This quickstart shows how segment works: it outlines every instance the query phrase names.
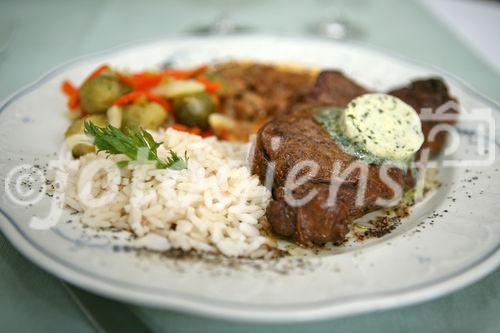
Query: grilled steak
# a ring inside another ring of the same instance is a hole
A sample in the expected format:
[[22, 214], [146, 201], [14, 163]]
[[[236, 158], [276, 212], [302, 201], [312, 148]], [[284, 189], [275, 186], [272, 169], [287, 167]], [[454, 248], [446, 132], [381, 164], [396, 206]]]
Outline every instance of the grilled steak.
[[[263, 183], [269, 182], [269, 175], [273, 175], [272, 186], [273, 198], [268, 207], [266, 214], [268, 220], [275, 233], [303, 244], [333, 242], [343, 241], [348, 231], [348, 225], [352, 220], [378, 208], [376, 198], [391, 199], [395, 196], [394, 186], [390, 186], [380, 178], [380, 167], [373, 164], [369, 165], [344, 152], [331, 137], [327, 131], [313, 119], [314, 107], [328, 105], [342, 107], [355, 97], [363, 94], [367, 91], [337, 71], [328, 71], [320, 74], [315, 85], [303, 103], [287, 114], [280, 115], [262, 127], [257, 136], [252, 165], [252, 171], [259, 176]], [[445, 86], [434, 80], [418, 81], [408, 87], [394, 91], [394, 94], [414, 107], [426, 106], [435, 108], [441, 105], [443, 100], [451, 100]], [[365, 194], [356, 205], [358, 189], [362, 185], [360, 169], [355, 169], [347, 175], [337, 190], [336, 195], [332, 203], [332, 190], [335, 186], [331, 184], [332, 172], [337, 171], [337, 175], [347, 170], [356, 161], [368, 169]], [[408, 172], [394, 167], [387, 170], [387, 175], [399, 188], [406, 189], [414, 187], [413, 176]], [[291, 172], [296, 172], [292, 180], [307, 177], [306, 181], [292, 187], [287, 181]], [[312, 193], [316, 193], [314, 198], [301, 205], [295, 205], [293, 200], [301, 200]], [[316, 171], [304, 164], [304, 161], [309, 161], [318, 166]]]
[[322, 71], [318, 76], [315, 84], [308, 96], [310, 101], [318, 105], [323, 105], [339, 107], [344, 107], [353, 99], [368, 92], [367, 90], [351, 80], [339, 71], [333, 70], [329, 70], [325, 71]]

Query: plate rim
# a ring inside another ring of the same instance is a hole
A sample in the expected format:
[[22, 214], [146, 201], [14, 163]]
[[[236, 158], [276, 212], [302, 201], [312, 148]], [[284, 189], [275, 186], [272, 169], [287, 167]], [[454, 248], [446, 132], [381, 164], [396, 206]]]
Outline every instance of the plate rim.
[[[27, 258], [41, 268], [62, 279], [92, 292], [116, 299], [137, 304], [171, 309], [196, 314], [227, 319], [263, 322], [303, 321], [338, 317], [414, 304], [442, 296], [474, 282], [491, 272], [500, 265], [500, 244], [471, 264], [442, 278], [419, 285], [415, 285], [397, 290], [348, 297], [340, 300], [288, 305], [258, 305], [224, 301], [186, 294], [159, 296], [149, 296], [124, 288], [114, 286], [108, 282], [102, 282], [101, 277], [82, 272], [60, 262], [49, 253], [35, 249], [40, 246], [34, 242], [24, 233], [13, 219], [0, 207], [1, 219], [6, 220], [11, 224], [0, 223], [0, 228], [11, 244]], [[36, 89], [48, 80], [68, 69], [100, 57], [150, 45], [171, 42], [219, 40], [265, 39], [278, 40], [289, 42], [310, 42], [341, 44], [376, 53], [421, 68], [429, 69], [445, 77], [468, 93], [498, 111], [499, 104], [477, 91], [462, 79], [438, 67], [420, 62], [371, 45], [352, 41], [340, 43], [313, 37], [294, 37], [253, 34], [252, 35], [220, 36], [185, 36], [155, 39], [132, 42], [116, 46], [102, 51], [80, 56], [53, 68], [36, 80], [13, 93], [0, 103], [0, 113], [24, 95]]]

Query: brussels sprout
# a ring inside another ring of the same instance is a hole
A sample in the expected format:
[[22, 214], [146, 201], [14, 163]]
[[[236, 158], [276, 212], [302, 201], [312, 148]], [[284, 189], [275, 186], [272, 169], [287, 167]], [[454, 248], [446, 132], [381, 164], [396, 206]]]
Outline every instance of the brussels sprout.
[[213, 102], [211, 97], [206, 93], [199, 93], [197, 94], [179, 97], [174, 100], [173, 106], [176, 118], [179, 123], [192, 127], [197, 127], [204, 130], [209, 128], [209, 117], [215, 110], [215, 105]]
[[99, 127], [104, 127], [108, 125], [107, 119], [105, 115], [87, 115], [89, 116], [75, 120], [68, 128], [65, 133], [65, 138], [70, 139], [73, 135], [77, 139], [72, 143], [71, 141], [67, 142], [72, 146], [72, 153], [75, 158], [79, 157], [88, 153], [95, 152], [95, 146], [90, 144], [80, 143], [76, 143], [74, 142], [79, 141], [76, 135], [84, 135], [84, 121], [90, 121]]
[[113, 75], [106, 73], [87, 79], [83, 84], [80, 90], [80, 100], [83, 110], [89, 113], [104, 113], [117, 99], [130, 91], [130, 87]]
[[122, 118], [122, 128], [139, 128], [156, 130], [166, 121], [168, 116], [166, 111], [160, 104], [153, 102], [147, 102], [143, 103], [135, 102], [137, 103], [130, 104], [123, 107]]

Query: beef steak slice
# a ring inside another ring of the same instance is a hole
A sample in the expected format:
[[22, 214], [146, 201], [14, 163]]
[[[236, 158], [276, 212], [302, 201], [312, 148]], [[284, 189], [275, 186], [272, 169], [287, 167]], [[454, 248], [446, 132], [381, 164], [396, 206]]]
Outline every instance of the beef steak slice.
[[[327, 71], [321, 73], [308, 96], [307, 101], [289, 113], [277, 117], [263, 126], [258, 133], [252, 163], [252, 170], [264, 184], [269, 174], [273, 175], [272, 189], [273, 197], [267, 209], [266, 216], [274, 232], [278, 235], [305, 244], [343, 241], [348, 231], [348, 225], [352, 220], [379, 208], [374, 202], [379, 198], [388, 199], [394, 196], [394, 190], [379, 178], [380, 166], [367, 164], [368, 172], [365, 195], [360, 205], [355, 204], [357, 194], [360, 183], [360, 171], [356, 170], [349, 174], [338, 188], [336, 199], [333, 205], [327, 204], [331, 189], [331, 178], [334, 166], [340, 166], [340, 172], [344, 171], [355, 161], [361, 162], [354, 157], [345, 153], [333, 140], [324, 128], [314, 121], [314, 107], [329, 105], [343, 108], [352, 99], [367, 92], [364, 88], [358, 85], [337, 71]], [[432, 80], [418, 81], [407, 87], [390, 92], [414, 107], [437, 107], [439, 103], [450, 99], [445, 85]], [[287, 178], [294, 166], [304, 161], [310, 161], [319, 166], [315, 174], [309, 169], [303, 167], [297, 177], [308, 175], [307, 181], [293, 188], [287, 188]], [[414, 186], [413, 178], [410, 173], [397, 168], [390, 168], [387, 175], [398, 185], [405, 189]], [[302, 205], [295, 206], [286, 200], [287, 196], [298, 200], [312, 192], [316, 193], [313, 199]]]
[[[361, 205], [355, 206], [360, 170], [356, 169], [346, 177], [344, 183], [339, 187], [334, 205], [326, 205], [330, 193], [333, 168], [338, 165], [341, 173], [357, 160], [340, 149], [327, 132], [309, 115], [303, 113], [298, 115], [282, 116], [268, 123], [259, 131], [252, 166], [253, 173], [258, 175], [264, 184], [268, 168], [274, 168], [273, 199], [268, 207], [266, 215], [274, 231], [278, 234], [292, 239], [302, 244], [342, 241], [348, 231], [347, 226], [352, 220], [376, 208], [375, 202], [378, 197], [388, 199], [393, 197], [394, 191], [380, 179], [378, 166], [365, 164], [368, 170], [365, 196]], [[287, 179], [293, 167], [304, 161], [311, 161], [318, 165], [317, 173], [311, 173], [307, 167], [302, 168], [296, 177], [309, 176], [306, 182], [295, 188], [287, 188]], [[287, 192], [294, 199], [300, 199], [312, 191], [317, 193], [313, 199], [304, 205], [295, 207], [285, 200]], [[406, 186], [405, 174], [399, 169], [391, 168], [387, 174], [402, 187]]]

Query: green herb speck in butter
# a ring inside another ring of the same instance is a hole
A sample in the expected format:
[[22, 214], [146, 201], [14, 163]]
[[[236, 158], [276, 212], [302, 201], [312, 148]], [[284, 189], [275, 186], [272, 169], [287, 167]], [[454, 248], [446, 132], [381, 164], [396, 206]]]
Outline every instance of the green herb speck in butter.
[[[392, 96], [381, 94], [368, 94], [355, 99], [351, 102], [345, 110], [329, 107], [318, 110], [315, 116], [315, 120], [326, 129], [342, 150], [349, 154], [372, 164], [390, 163], [405, 170], [423, 142], [423, 137], [420, 121], [415, 111], [409, 105], [401, 106], [403, 102]], [[346, 128], [352, 128], [356, 129], [347, 133]]]
[[[363, 160], [371, 164], [381, 164], [385, 162], [389, 162], [401, 168], [406, 169], [407, 163], [392, 161], [376, 156], [365, 150], [351, 140], [342, 135], [340, 127], [340, 120], [343, 110], [336, 108], [328, 107], [319, 110], [315, 116], [315, 120], [325, 129], [344, 152], [350, 155]], [[367, 140], [366, 138], [362, 138], [363, 142]]]
[[351, 101], [340, 117], [339, 122], [339, 129], [344, 137], [350, 140], [364, 150], [376, 156], [386, 159], [401, 161], [411, 158], [416, 151], [420, 148], [424, 140], [423, 134], [421, 128], [421, 122], [416, 112], [413, 108], [396, 97], [384, 94], [365, 94]]

